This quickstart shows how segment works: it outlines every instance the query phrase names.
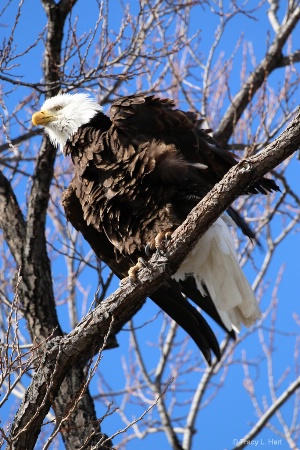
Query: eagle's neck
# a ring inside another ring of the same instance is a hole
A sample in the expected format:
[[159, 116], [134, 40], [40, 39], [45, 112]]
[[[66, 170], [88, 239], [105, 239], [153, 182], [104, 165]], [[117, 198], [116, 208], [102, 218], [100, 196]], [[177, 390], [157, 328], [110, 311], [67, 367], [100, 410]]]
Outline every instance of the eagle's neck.
[[110, 128], [112, 124], [110, 119], [102, 111], [98, 111], [91, 120], [87, 123], [85, 123], [78, 127], [77, 130], [68, 137], [62, 149], [65, 156], [71, 155], [74, 163], [74, 157], [76, 160], [76, 156], [95, 151], [95, 146], [85, 145], [92, 142], [90, 141], [93, 140], [95, 144], [100, 136]]
[[51, 124], [44, 128], [49, 137], [53, 145], [57, 147], [59, 146], [62, 152], [64, 148], [67, 141], [75, 134], [82, 124], [77, 120], [67, 119], [69, 120], [62, 120], [53, 126]]

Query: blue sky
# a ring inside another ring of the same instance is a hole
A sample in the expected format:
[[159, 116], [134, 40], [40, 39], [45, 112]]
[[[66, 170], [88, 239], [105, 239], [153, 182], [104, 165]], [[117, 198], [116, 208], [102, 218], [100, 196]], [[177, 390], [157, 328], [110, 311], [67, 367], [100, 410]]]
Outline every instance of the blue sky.
[[[231, 365], [227, 376], [216, 397], [200, 412], [196, 427], [197, 433], [194, 439], [194, 448], [228, 449], [234, 447], [234, 439], [239, 439], [248, 432], [257, 419], [250, 401], [243, 386], [244, 376], [241, 365], [237, 363]], [[270, 286], [263, 295], [262, 307], [264, 311], [269, 304], [275, 280], [282, 264], [286, 264], [278, 294], [277, 326], [280, 331], [275, 334], [274, 367], [274, 377], [279, 379], [286, 368], [295, 366], [293, 361], [295, 336], [300, 334], [293, 318], [293, 312], [299, 313], [299, 265], [300, 243], [299, 235], [293, 233], [283, 243], [275, 254], [265, 280]], [[225, 59], [232, 53], [241, 34], [252, 43], [258, 61], [263, 56], [266, 46], [266, 26], [270, 31], [270, 38], [274, 35], [268, 24], [265, 13], [268, 6], [266, 3], [254, 21], [249, 21], [245, 16], [240, 16], [230, 23], [220, 44]], [[158, 314], [157, 308], [149, 299], [142, 310], [134, 319], [134, 325], [141, 328], [137, 331], [140, 341], [144, 343], [144, 352], [149, 373], [155, 368], [159, 352], [155, 345], [162, 321], [162, 315], [156, 320], [145, 326], [141, 326]], [[19, 25], [16, 30], [15, 41], [18, 45], [17, 52], [22, 52], [32, 44], [46, 23], [46, 17], [39, 1], [31, 0], [24, 3]], [[116, 390], [124, 388], [123, 365], [129, 363], [131, 355], [128, 349], [129, 331], [123, 331], [119, 336], [120, 348], [110, 351], [104, 352], [100, 367], [101, 373]], [[252, 374], [256, 378], [258, 395], [262, 406], [264, 396], [271, 403], [267, 379], [267, 362], [262, 363], [257, 371], [256, 360], [261, 354], [261, 346], [258, 333], [254, 334], [236, 350], [235, 358], [241, 358], [244, 350], [253, 361]], [[40, 44], [21, 59], [16, 62], [21, 64], [15, 67], [13, 74], [31, 82], [38, 82], [42, 79], [41, 56], [44, 47]], [[207, 52], [213, 42], [217, 18], [200, 7], [192, 20], [192, 32], [202, 29], [202, 51]], [[82, 32], [93, 28], [96, 14], [95, 2], [90, 2], [88, 11], [85, 2], [79, 0], [75, 8], [73, 16], [78, 15], [78, 30]], [[156, 447], [168, 450], [170, 448], [163, 433], [150, 435], [142, 442], [137, 439], [130, 441], [126, 448], [130, 450], [139, 450], [142, 444], [145, 449]], [[199, 371], [188, 372], [183, 378], [186, 389], [193, 391], [201, 377], [200, 371], [205, 367], [193, 342], [189, 342], [186, 349], [191, 355], [191, 359], [199, 355]], [[5, 34], [10, 30], [18, 2], [14, 0], [0, 20], [1, 25], [0, 32]], [[240, 67], [243, 52], [239, 50], [236, 57], [230, 82], [233, 94], [240, 88]], [[17, 88], [6, 97], [7, 105], [12, 111], [16, 106], [29, 92], [26, 88]], [[122, 16], [118, 0], [111, 0], [109, 3], [112, 13], [110, 17], [112, 29], [118, 29]], [[124, 426], [116, 413], [103, 421], [103, 431], [109, 434]], [[90, 302], [97, 287], [97, 279], [94, 273], [85, 272], [80, 280], [86, 285], [90, 285]], [[296, 186], [298, 182], [297, 172], [300, 164], [296, 160], [289, 170], [291, 184]], [[267, 428], [255, 439], [262, 439], [261, 445], [278, 437]], [[141, 414], [147, 406], [128, 405], [126, 412], [133, 417]], [[69, 323], [63, 318], [66, 314], [66, 305], [57, 308], [65, 331], [69, 331]], [[283, 408], [284, 414], [288, 421], [292, 419], [293, 397]], [[53, 264], [54, 276], [60, 276], [64, 269], [59, 258]], [[283, 81], [278, 70], [272, 75], [274, 86]], [[282, 386], [286, 388], [295, 376], [292, 368]], [[125, 87], [131, 93], [135, 92], [136, 81], [132, 79]], [[177, 394], [180, 401], [185, 402], [190, 397], [191, 393], [182, 392]], [[263, 259], [264, 253], [260, 250], [255, 251], [257, 264]], [[18, 124], [13, 124], [11, 137], [17, 136], [19, 132]], [[245, 269], [250, 281], [255, 277], [250, 266]], [[178, 333], [178, 340], [183, 341], [187, 336], [181, 329]], [[97, 401], [96, 405], [99, 416], [104, 413], [104, 409]], [[97, 393], [99, 387], [94, 381], [92, 385], [93, 394]], [[219, 341], [222, 337], [222, 332], [214, 325]], [[278, 232], [280, 224], [277, 218], [274, 227], [274, 232]], [[57, 164], [69, 164], [59, 156]], [[115, 407], [122, 402], [122, 397], [116, 397]], [[136, 6], [136, 1], [129, 1], [130, 7], [134, 10]], [[271, 326], [271, 317], [265, 321], [265, 326]], [[286, 443], [278, 446], [281, 450], [288, 448]], [[219, 375], [214, 378], [214, 383], [218, 383], [221, 379]], [[24, 189], [22, 186], [19, 193], [21, 202]], [[255, 6], [258, 1], [250, 1], [249, 6]], [[188, 405], [179, 413], [186, 414]], [[172, 368], [171, 363], [167, 373], [169, 377]], [[31, 111], [29, 110], [27, 119], [29, 124]], [[112, 290], [118, 285], [117, 280], [111, 288]], [[36, 141], [32, 146], [39, 144], [39, 137]], [[275, 417], [271, 422], [276, 423]]]

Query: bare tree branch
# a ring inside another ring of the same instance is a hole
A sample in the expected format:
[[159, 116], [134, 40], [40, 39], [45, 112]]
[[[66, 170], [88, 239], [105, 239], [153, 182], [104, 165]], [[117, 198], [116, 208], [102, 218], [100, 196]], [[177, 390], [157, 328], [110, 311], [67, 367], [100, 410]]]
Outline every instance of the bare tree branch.
[[11, 140], [11, 142], [0, 145], [0, 153], [3, 152], [8, 149], [12, 146], [16, 146], [21, 143], [38, 135], [42, 134], [41, 130], [37, 129], [36, 130], [32, 130], [16, 138]]
[[300, 376], [295, 381], [291, 383], [289, 387], [285, 390], [260, 418], [253, 428], [243, 437], [239, 439], [239, 444], [233, 449], [238, 450], [245, 448], [259, 433], [272, 417], [279, 409], [300, 387]]
[[300, 15], [300, 6], [298, 6], [290, 15], [285, 23], [281, 25], [280, 29], [276, 35], [266, 55], [249, 76], [239, 92], [234, 97], [231, 104], [227, 110], [214, 136], [222, 145], [226, 145], [232, 134], [233, 129], [250, 101], [261, 86], [268, 75], [274, 70], [279, 67], [278, 65], [282, 59], [282, 50], [291, 32], [299, 21]]

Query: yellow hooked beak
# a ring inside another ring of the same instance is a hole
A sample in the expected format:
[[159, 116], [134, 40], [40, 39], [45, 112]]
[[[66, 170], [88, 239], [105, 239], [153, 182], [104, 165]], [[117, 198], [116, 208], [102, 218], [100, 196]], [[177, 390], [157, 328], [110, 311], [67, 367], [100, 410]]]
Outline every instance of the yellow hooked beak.
[[56, 116], [52, 114], [46, 110], [42, 110], [37, 112], [32, 115], [32, 121], [33, 125], [41, 125], [45, 126], [48, 123], [56, 119]]

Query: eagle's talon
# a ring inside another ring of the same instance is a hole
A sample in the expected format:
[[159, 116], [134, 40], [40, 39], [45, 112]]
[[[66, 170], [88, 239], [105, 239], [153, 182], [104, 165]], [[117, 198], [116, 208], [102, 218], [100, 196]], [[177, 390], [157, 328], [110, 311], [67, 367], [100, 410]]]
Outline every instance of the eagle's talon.
[[128, 278], [131, 284], [136, 284], [137, 280], [137, 274], [140, 269], [147, 268], [147, 264], [145, 260], [143, 258], [139, 257], [137, 263], [132, 267], [128, 270]]
[[140, 268], [148, 268], [147, 262], [141, 257], [140, 258], [139, 256], [138, 261], [136, 265], [139, 265]]
[[156, 253], [159, 257], [163, 257], [165, 256], [165, 252], [164, 249], [160, 248], [158, 248], [156, 249]]
[[148, 258], [151, 257], [151, 254], [153, 250], [152, 246], [153, 248], [152, 244], [147, 243], [145, 247], [145, 253]]
[[128, 277], [126, 277], [122, 278], [119, 282], [119, 287], [121, 288], [127, 283], [128, 279]]
[[166, 245], [170, 239], [172, 235], [172, 231], [168, 230], [164, 231], [161, 231], [155, 238], [155, 246], [158, 252], [165, 249]]
[[165, 255], [165, 248], [172, 235], [172, 231], [170, 230], [166, 230], [158, 233], [155, 238], [146, 244], [145, 249], [145, 253], [148, 258], [150, 258], [152, 254], [156, 251], [158, 255], [163, 256]]

